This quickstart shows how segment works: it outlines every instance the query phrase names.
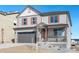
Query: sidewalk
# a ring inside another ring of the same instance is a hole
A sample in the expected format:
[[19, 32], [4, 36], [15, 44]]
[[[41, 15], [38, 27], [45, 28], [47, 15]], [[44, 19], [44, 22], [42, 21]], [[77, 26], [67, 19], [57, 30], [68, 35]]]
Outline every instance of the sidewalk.
[[13, 43], [15, 44], [11, 43], [6, 43], [4, 44], [0, 44], [0, 49], [5, 48], [9, 48], [18, 46], [27, 45], [35, 46], [35, 44], [23, 43]]

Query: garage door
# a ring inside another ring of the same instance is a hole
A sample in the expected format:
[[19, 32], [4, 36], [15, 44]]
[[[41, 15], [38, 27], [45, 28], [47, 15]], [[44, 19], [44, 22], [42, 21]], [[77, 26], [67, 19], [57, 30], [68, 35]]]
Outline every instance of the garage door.
[[18, 32], [18, 43], [32, 43], [36, 42], [36, 33], [34, 32]]

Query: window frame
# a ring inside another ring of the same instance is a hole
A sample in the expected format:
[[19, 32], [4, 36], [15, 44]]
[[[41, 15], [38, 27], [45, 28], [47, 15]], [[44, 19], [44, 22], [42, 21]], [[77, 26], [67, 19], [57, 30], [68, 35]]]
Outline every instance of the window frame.
[[[22, 25], [27, 25], [27, 18], [23, 18], [22, 21]], [[26, 20], [25, 21], [25, 19], [26, 19]]]
[[[52, 15], [51, 17], [50, 15], [49, 23], [57, 23], [59, 22], [59, 15]], [[56, 18], [57, 16], [57, 20]], [[51, 18], [52, 18], [52, 19], [51, 20]], [[52, 21], [53, 22], [51, 22], [51, 21]]]
[[[37, 17], [33, 17], [31, 19], [31, 24], [38, 24], [37, 23]], [[33, 19], [35, 18], [35, 20]], [[34, 22], [35, 22], [36, 23], [34, 23]]]
[[64, 32], [64, 28], [56, 28], [58, 29], [54, 29], [54, 36], [62, 36], [63, 32]]

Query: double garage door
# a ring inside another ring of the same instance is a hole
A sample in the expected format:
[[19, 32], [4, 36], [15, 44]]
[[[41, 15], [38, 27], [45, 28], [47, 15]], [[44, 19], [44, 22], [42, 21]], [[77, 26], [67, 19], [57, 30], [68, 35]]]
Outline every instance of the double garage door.
[[18, 32], [18, 37], [17, 35], [18, 39], [18, 43], [36, 43], [36, 32]]

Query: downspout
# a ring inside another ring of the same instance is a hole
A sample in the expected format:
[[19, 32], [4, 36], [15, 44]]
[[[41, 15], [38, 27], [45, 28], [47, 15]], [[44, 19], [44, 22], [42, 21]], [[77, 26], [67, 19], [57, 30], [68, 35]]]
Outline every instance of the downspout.
[[2, 27], [1, 31], [2, 37], [2, 45], [4, 42], [3, 38], [4, 36], [4, 29]]

